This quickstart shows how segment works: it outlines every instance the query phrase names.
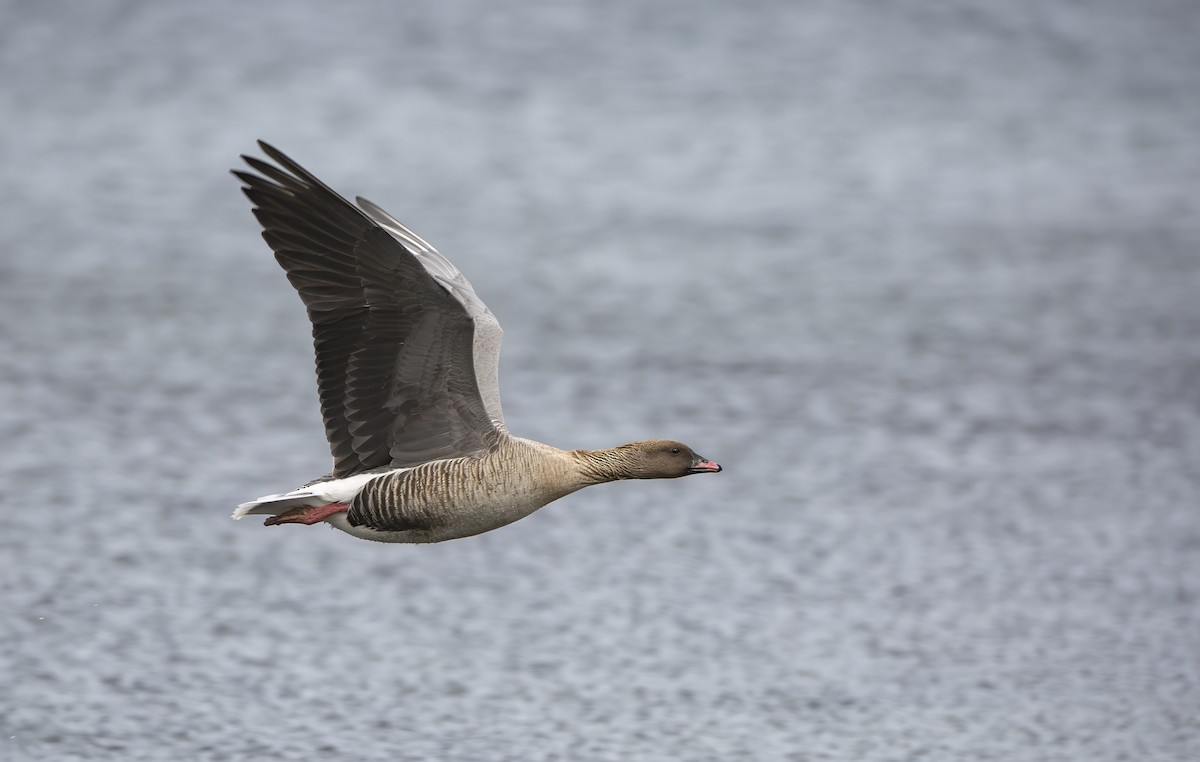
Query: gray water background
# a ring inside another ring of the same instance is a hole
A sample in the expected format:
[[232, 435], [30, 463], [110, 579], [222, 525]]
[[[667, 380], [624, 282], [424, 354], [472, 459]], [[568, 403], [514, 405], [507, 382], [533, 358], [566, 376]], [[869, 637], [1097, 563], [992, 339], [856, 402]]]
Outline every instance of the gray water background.
[[[1200, 8], [1193, 2], [476, 2], [346, 4], [0, 3], [0, 433], [0, 758], [7, 760], [1198, 760], [1200, 755]], [[647, 436], [678, 436], [727, 469], [719, 476], [594, 488], [487, 536], [425, 547], [373, 545], [323, 527], [267, 527], [227, 519], [234, 503], [296, 485], [327, 470], [305, 318], [227, 170], [258, 136], [275, 142], [336, 188], [380, 202], [460, 265], [507, 329], [501, 388], [511, 430], [564, 447], [605, 446]]]

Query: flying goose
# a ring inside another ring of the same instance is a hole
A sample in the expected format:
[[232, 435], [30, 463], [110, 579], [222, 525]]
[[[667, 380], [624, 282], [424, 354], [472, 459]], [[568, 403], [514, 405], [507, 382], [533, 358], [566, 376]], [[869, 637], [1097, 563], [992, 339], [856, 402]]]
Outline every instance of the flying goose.
[[305, 306], [313, 328], [320, 405], [333, 461], [333, 472], [290, 492], [270, 495], [239, 505], [232, 518], [268, 514], [265, 525], [327, 523], [358, 538], [384, 542], [428, 543], [475, 535], [515, 522], [554, 500], [590, 485], [623, 479], [673, 478], [723, 470], [679, 441], [652, 439], [599, 450], [566, 450], [510, 435], [503, 419], [497, 381], [502, 329], [461, 272], [439, 252], [374, 203], [357, 196], [357, 208], [276, 148], [259, 140], [260, 149], [279, 166], [247, 155], [241, 158], [259, 174], [233, 169], [263, 228], [263, 235]]

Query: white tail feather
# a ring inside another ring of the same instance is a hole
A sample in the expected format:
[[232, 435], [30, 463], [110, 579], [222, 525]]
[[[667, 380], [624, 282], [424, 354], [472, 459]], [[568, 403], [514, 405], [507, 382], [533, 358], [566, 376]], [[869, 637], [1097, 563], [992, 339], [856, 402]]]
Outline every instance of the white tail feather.
[[239, 520], [248, 515], [276, 515], [284, 512], [292, 508], [308, 505], [326, 503], [315, 492], [294, 492], [261, 497], [254, 501], [240, 504], [232, 514], [232, 518]]
[[235, 519], [240, 519], [248, 515], [277, 515], [295, 507], [306, 506], [324, 506], [336, 502], [349, 503], [362, 487], [368, 482], [383, 475], [395, 473], [407, 469], [393, 469], [386, 472], [377, 472], [358, 474], [348, 477], [321, 482], [311, 483], [305, 487], [285, 493], [264, 496], [250, 502], [240, 504], [231, 516]]

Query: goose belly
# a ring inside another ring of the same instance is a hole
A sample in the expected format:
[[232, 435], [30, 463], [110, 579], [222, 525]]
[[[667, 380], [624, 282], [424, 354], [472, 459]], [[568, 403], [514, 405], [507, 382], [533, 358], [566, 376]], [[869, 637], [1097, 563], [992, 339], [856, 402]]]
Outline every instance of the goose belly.
[[430, 543], [472, 536], [505, 526], [529, 515], [550, 502], [540, 497], [508, 496], [494, 496], [485, 501], [473, 501], [454, 504], [439, 502], [437, 506], [437, 518], [424, 527], [394, 531], [376, 529], [365, 525], [353, 526], [345, 512], [336, 514], [325, 520], [331, 525], [358, 538], [372, 541], [394, 543]]

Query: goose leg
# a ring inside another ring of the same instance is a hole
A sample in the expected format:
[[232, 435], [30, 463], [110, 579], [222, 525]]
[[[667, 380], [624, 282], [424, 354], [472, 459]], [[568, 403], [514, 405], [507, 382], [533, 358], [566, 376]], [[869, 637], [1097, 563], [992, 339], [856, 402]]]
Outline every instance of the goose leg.
[[291, 509], [280, 514], [270, 517], [263, 524], [268, 526], [289, 523], [296, 523], [308, 525], [319, 523], [334, 514], [348, 510], [348, 504], [335, 502], [324, 506], [303, 506]]

